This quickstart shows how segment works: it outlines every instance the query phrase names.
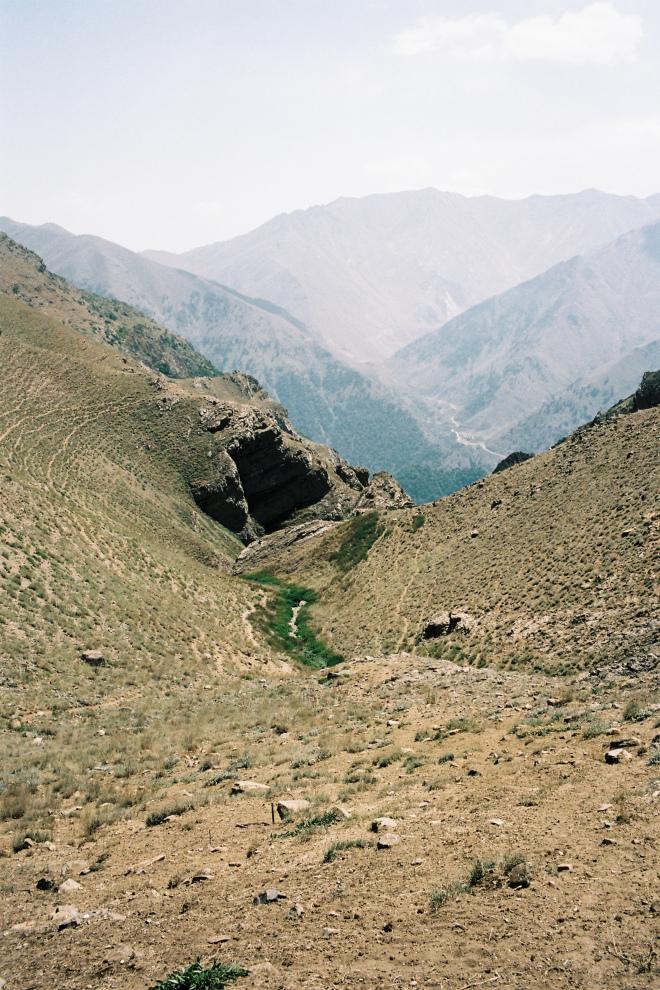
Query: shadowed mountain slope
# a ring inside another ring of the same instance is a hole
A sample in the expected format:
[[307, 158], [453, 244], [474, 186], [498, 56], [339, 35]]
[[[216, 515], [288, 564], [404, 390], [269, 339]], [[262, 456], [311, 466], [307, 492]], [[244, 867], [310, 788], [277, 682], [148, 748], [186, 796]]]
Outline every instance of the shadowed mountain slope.
[[535, 278], [475, 307], [397, 353], [389, 364], [402, 386], [411, 388], [441, 411], [451, 409], [464, 431], [498, 447], [537, 447], [549, 444], [619, 396], [630, 390], [660, 341], [660, 223], [625, 235], [601, 250], [562, 263]]

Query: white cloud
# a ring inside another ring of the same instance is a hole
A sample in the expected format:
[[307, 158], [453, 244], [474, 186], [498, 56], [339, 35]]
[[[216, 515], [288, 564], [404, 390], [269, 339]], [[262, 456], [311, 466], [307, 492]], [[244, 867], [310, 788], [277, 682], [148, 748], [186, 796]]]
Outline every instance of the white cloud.
[[398, 54], [411, 56], [434, 51], [463, 59], [506, 61], [545, 61], [610, 65], [635, 60], [643, 32], [641, 18], [637, 15], [620, 13], [612, 2], [595, 2], [579, 10], [566, 12], [556, 17], [545, 16], [529, 17], [511, 23], [497, 13], [459, 17], [423, 16], [411, 27], [399, 33], [394, 39], [394, 48]]

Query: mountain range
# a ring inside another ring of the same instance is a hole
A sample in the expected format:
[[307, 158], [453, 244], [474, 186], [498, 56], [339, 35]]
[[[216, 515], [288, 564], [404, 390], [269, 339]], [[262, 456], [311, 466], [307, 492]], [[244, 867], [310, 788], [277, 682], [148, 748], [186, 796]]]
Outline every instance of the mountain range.
[[644, 369], [656, 364], [659, 351], [660, 197], [622, 197], [591, 190], [568, 196], [534, 196], [517, 202], [427, 190], [348, 199], [279, 216], [244, 236], [176, 255], [150, 251], [139, 254], [92, 235], [77, 236], [51, 223], [36, 227], [1, 218], [0, 229], [41, 255], [50, 268], [86, 290], [131, 304], [188, 341], [220, 371], [239, 369], [258, 378], [304, 434], [372, 470], [389, 469], [419, 502], [431, 500], [481, 476], [514, 447], [540, 451], [634, 387]]
[[630, 230], [660, 220], [660, 194], [644, 199], [617, 196], [593, 190], [561, 196], [533, 196], [520, 200], [504, 200], [489, 196], [469, 197], [432, 189], [340, 199], [330, 204], [280, 215], [246, 235], [177, 254], [149, 251], [147, 256], [225, 283], [241, 291], [269, 299], [297, 315], [328, 348], [353, 364], [377, 362], [472, 306], [537, 275], [561, 261], [594, 250]]

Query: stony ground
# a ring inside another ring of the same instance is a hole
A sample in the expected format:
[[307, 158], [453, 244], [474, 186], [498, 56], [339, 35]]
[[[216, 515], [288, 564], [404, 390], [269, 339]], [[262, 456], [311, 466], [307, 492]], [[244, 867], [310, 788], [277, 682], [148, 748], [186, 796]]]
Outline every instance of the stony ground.
[[[9, 990], [144, 989], [195, 959], [239, 962], [251, 971], [237, 986], [307, 990], [335, 987], [550, 988], [648, 988], [658, 979], [658, 811], [660, 807], [659, 705], [652, 700], [652, 677], [594, 674], [554, 677], [456, 666], [443, 660], [401, 654], [353, 661], [330, 677], [305, 672], [236, 683], [216, 673], [204, 686], [209, 702], [226, 706], [226, 733], [212, 734], [204, 722], [161, 772], [158, 792], [147, 787], [155, 771], [143, 771], [147, 806], [128, 808], [125, 817], [90, 831], [85, 821], [86, 793], [80, 788], [53, 816], [51, 838], [0, 858], [0, 976]], [[289, 822], [271, 821], [271, 801], [294, 798], [311, 802]], [[37, 716], [25, 715], [19, 729], [24, 747], [50, 745], [30, 728]], [[89, 724], [89, 733], [118, 730], [101, 709]], [[268, 786], [269, 790], [230, 796], [237, 779]], [[89, 781], [117, 772], [111, 764], [89, 769]], [[284, 895], [271, 903], [252, 903], [268, 889]], [[145, 825], [148, 814], [176, 812], [158, 825]], [[370, 824], [381, 815], [395, 820], [377, 834]], [[614, 764], [606, 763], [605, 752], [623, 749]]]

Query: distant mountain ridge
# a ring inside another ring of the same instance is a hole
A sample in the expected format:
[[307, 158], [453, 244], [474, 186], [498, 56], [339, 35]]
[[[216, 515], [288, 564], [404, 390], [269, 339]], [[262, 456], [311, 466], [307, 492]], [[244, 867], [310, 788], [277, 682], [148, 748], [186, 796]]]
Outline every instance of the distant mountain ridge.
[[[237, 369], [255, 376], [274, 397], [286, 407], [295, 426], [313, 440], [333, 446], [351, 462], [363, 464], [371, 470], [389, 470], [418, 498], [430, 491], [439, 495], [480, 475], [485, 470], [480, 458], [456, 442], [449, 429], [438, 430], [432, 441], [392, 390], [341, 362], [321, 346], [302, 322], [268, 301], [249, 298], [225, 286], [159, 264], [106, 240], [88, 235], [77, 236], [52, 223], [35, 227], [0, 217], [0, 230], [43, 257], [49, 267], [79, 287], [132, 304], [189, 341], [222, 372]], [[423, 492], [416, 482], [419, 464], [426, 465]]]
[[477, 306], [405, 348], [390, 360], [390, 368], [402, 387], [413, 387], [424, 402], [443, 407], [449, 400], [462, 429], [486, 442], [507, 446], [537, 449], [548, 445], [619, 395], [629, 393], [644, 368], [654, 364], [660, 335], [660, 222], [622, 236], [606, 247], [559, 264], [539, 276]]
[[269, 298], [299, 316], [326, 348], [354, 365], [379, 361], [472, 306], [537, 275], [561, 261], [599, 248], [622, 234], [660, 219], [660, 194], [644, 199], [617, 196], [593, 190], [562, 196], [532, 196], [522, 200], [504, 200], [489, 196], [467, 197], [431, 188], [417, 191], [374, 195], [357, 199], [341, 198], [329, 204], [284, 214], [240, 237], [198, 248], [177, 255], [147, 250], [146, 256], [228, 284], [245, 293]]

